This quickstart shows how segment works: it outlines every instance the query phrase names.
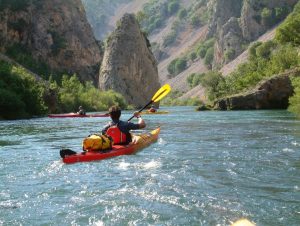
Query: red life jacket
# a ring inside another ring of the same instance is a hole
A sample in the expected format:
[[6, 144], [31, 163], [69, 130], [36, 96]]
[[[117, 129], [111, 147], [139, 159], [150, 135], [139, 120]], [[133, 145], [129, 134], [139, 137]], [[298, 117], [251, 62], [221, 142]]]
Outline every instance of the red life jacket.
[[114, 144], [123, 144], [127, 142], [127, 137], [125, 133], [121, 132], [121, 130], [116, 126], [118, 125], [114, 125], [110, 127], [109, 127], [106, 132], [106, 134], [112, 137]]

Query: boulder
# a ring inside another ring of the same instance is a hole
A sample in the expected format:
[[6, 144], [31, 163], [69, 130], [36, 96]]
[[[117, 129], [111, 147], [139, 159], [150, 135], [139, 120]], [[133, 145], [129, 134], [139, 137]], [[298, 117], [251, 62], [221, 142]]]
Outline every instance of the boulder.
[[244, 94], [241, 94], [217, 100], [214, 104], [214, 109], [219, 110], [244, 110], [267, 109], [287, 109], [289, 101], [288, 103], [289, 97], [293, 96], [293, 89], [290, 78], [293, 76], [300, 76], [300, 69], [298, 68], [282, 74], [276, 75], [265, 81], [260, 82], [255, 89]]

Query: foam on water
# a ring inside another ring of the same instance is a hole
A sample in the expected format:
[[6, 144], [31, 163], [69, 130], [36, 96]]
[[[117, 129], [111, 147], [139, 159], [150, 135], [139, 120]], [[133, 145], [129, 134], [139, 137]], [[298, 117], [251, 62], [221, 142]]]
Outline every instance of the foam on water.
[[[107, 120], [97, 119], [73, 119], [67, 120], [42, 118], [42, 119], [0, 122], [1, 141], [0, 148], [0, 225], [33, 225], [38, 223], [42, 225], [212, 225], [227, 226], [231, 221], [243, 217], [250, 218], [259, 225], [297, 225], [299, 217], [299, 196], [300, 154], [298, 150], [300, 142], [300, 121], [284, 111], [267, 111], [195, 112], [193, 108], [177, 107], [166, 116], [145, 116], [148, 125], [155, 127], [160, 124], [161, 130], [159, 141], [133, 155], [121, 156], [97, 162], [70, 164], [63, 164], [59, 155], [59, 149], [65, 147], [80, 151], [82, 139], [98, 125]], [[131, 116], [125, 112], [124, 117]]]
[[147, 163], [143, 166], [145, 170], [146, 169], [151, 169], [151, 168], [155, 169], [160, 167], [161, 165], [161, 163], [157, 161], [151, 160], [153, 161], [151, 161]]

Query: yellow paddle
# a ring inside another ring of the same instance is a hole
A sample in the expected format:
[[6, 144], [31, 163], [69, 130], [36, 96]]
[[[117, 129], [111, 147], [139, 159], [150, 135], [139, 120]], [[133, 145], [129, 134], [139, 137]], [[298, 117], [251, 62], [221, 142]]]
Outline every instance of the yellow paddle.
[[[167, 95], [171, 90], [171, 86], [168, 84], [166, 84], [162, 86], [154, 95], [151, 100], [152, 101], [150, 101], [142, 108], [137, 112], [142, 112], [146, 107], [155, 102], [157, 102]], [[129, 121], [135, 116], [133, 116], [127, 121]]]

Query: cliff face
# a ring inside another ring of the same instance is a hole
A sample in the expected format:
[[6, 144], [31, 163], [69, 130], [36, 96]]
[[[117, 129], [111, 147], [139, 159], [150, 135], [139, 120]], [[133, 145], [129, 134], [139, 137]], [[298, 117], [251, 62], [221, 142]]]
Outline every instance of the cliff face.
[[269, 29], [284, 18], [291, 10], [294, 5], [298, 0], [243, 0], [216, 0], [214, 7], [214, 12], [209, 27], [209, 36], [213, 36], [217, 37], [215, 46], [214, 63], [214, 67], [217, 67], [232, 60], [242, 53], [243, 49], [248, 43], [255, 40]]
[[83, 80], [91, 80], [96, 83], [99, 66], [102, 59], [100, 47], [94, 37], [91, 28], [86, 19], [84, 9], [80, 0], [43, 0], [35, 1], [33, 0], [21, 9], [12, 9], [9, 7], [0, 11], [0, 33], [1, 51], [4, 52], [14, 45], [22, 46], [26, 51], [30, 53], [35, 60], [46, 63], [53, 72], [66, 72], [70, 74], [76, 73]]
[[267, 31], [270, 27], [274, 25], [274, 23], [278, 22], [284, 18], [292, 8], [299, 0], [263, 0], [265, 1], [257, 0], [244, 1], [241, 16], [241, 26], [243, 34], [243, 38], [248, 41], [252, 41], [256, 39], [261, 35]]
[[220, 31], [223, 25], [232, 17], [239, 18], [241, 14], [242, 5], [242, 1], [240, 0], [215, 0], [215, 1], [212, 14], [214, 14], [213, 15], [209, 24], [209, 30], [207, 36], [210, 37], [214, 36], [216, 32]]
[[293, 76], [300, 76], [300, 69], [296, 69], [279, 75], [274, 76], [266, 81], [261, 82], [254, 90], [249, 92], [245, 94], [237, 95], [232, 97], [221, 99], [215, 102], [214, 108], [218, 110], [244, 110], [267, 109], [285, 109], [288, 107], [288, 103], [289, 97], [293, 95], [293, 88], [291, 84], [290, 77]]
[[158, 77], [157, 64], [153, 55], [149, 48], [149, 42], [141, 31], [137, 21], [133, 14], [125, 14], [118, 23], [119, 25], [109, 38], [101, 66], [99, 81], [99, 89], [106, 90], [112, 89], [122, 94], [129, 103], [137, 107], [141, 107], [149, 101], [160, 86]]

